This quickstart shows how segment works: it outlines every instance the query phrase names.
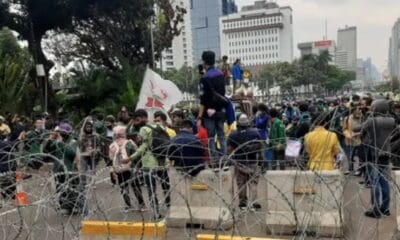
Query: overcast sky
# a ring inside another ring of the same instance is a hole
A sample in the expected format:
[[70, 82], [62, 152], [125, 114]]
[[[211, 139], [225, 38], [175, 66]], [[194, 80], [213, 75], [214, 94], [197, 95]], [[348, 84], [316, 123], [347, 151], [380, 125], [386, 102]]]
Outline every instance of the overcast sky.
[[[358, 27], [358, 58], [364, 58], [371, 57], [373, 62], [380, 71], [385, 70], [387, 65], [389, 38], [391, 34], [391, 30], [395, 22], [400, 16], [400, 0], [278, 0], [276, 1], [281, 6], [288, 5], [292, 7], [294, 19], [294, 48], [295, 56], [300, 55], [297, 47], [297, 43], [317, 40], [322, 40], [325, 33], [325, 20], [328, 20], [328, 38], [336, 41], [338, 28], [346, 25]], [[251, 5], [255, 0], [235, 0], [239, 7], [239, 9], [244, 5]]]

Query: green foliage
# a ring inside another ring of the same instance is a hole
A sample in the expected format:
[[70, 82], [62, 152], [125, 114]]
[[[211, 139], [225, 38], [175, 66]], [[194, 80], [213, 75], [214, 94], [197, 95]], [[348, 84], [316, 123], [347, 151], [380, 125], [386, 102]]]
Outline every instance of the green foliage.
[[76, 88], [78, 91], [75, 97], [69, 98], [60, 97], [60, 103], [63, 107], [63, 112], [73, 112], [82, 117], [89, 115], [92, 111], [108, 114], [116, 114], [121, 106], [127, 106], [132, 111], [135, 107], [138, 100], [138, 96], [144, 72], [144, 68], [133, 68], [128, 65], [124, 65], [123, 69], [118, 71], [113, 71], [103, 68], [94, 69], [87, 72], [75, 72], [75, 75], [72, 80], [76, 84]]
[[318, 87], [327, 89], [328, 90], [338, 90], [348, 83], [352, 80], [355, 80], [355, 73], [350, 71], [341, 70], [335, 66], [329, 64], [332, 59], [328, 51], [324, 51], [317, 55], [312, 54], [303, 56], [302, 58], [291, 63], [286, 62], [266, 65], [262, 71], [259, 77], [256, 81], [260, 89], [265, 89], [268, 82], [268, 86], [279, 85], [283, 91], [293, 92], [293, 87], [303, 85], [308, 86], [312, 84]]
[[30, 98], [37, 96], [33, 85], [30, 80], [30, 76], [29, 74], [33, 66], [32, 60], [26, 49], [22, 49], [18, 44], [17, 39], [9, 29], [3, 28], [0, 32], [0, 112], [19, 113], [28, 113], [32, 110], [34, 101]]
[[187, 92], [192, 94], [196, 94], [198, 93], [198, 89], [199, 75], [197, 69], [195, 69], [191, 67], [183, 66], [182, 68], [178, 70], [174, 69], [162, 72], [161, 73], [158, 69], [159, 74], [161, 74], [164, 79], [170, 80], [176, 84], [179, 89], [183, 92]]

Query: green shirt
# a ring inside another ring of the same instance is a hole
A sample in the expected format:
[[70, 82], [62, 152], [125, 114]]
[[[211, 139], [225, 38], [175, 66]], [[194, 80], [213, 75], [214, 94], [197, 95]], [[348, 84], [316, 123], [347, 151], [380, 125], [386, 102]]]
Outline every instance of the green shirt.
[[53, 159], [54, 163], [54, 166], [53, 171], [55, 172], [72, 171], [76, 170], [74, 163], [76, 155], [76, 151], [77, 147], [76, 141], [64, 142], [63, 142], [51, 140], [46, 143], [43, 152], [52, 155], [59, 160]]

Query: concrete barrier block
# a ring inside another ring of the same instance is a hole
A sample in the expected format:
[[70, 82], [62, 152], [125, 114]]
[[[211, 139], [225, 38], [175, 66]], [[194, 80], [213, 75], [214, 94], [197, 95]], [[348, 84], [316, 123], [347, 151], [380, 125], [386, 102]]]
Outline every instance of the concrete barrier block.
[[397, 230], [400, 231], [400, 171], [393, 171], [392, 173], [392, 177], [394, 180], [394, 187], [393, 185], [394, 190], [394, 194], [395, 200], [394, 198], [395, 206], [397, 226]]
[[127, 240], [144, 239], [142, 240], [151, 239], [165, 239], [166, 228], [164, 223], [125, 222], [116, 222], [94, 221], [83, 221], [80, 233], [80, 240], [104, 240], [108, 239]]
[[171, 205], [167, 221], [167, 227], [185, 227], [188, 225], [199, 225], [206, 229], [230, 229], [233, 225], [233, 218], [230, 209], [233, 200], [232, 187], [232, 170], [228, 169], [217, 171], [210, 169], [203, 170], [195, 178], [190, 178], [171, 168], [169, 175], [171, 184]]
[[199, 240], [282, 240], [284, 239], [270, 238], [259, 238], [251, 237], [233, 236], [219, 235], [219, 236], [207, 234], [198, 234], [196, 239]]
[[300, 232], [307, 232], [316, 234], [318, 236], [325, 236], [329, 237], [338, 236], [342, 236], [343, 232], [342, 202], [343, 190], [342, 179], [340, 171], [322, 171], [318, 172], [304, 171], [294, 171], [270, 171], [266, 173], [265, 177], [267, 184], [267, 205], [266, 222], [268, 231], [273, 235], [292, 234]]

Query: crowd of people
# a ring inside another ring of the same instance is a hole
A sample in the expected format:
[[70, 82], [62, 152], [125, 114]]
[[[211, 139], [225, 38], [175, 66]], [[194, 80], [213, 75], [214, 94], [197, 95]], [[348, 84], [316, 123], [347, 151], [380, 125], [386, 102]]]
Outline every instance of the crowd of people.
[[[127, 210], [134, 208], [145, 209], [146, 205], [142, 190], [144, 184], [155, 220], [162, 218], [160, 207], [170, 207], [170, 185], [168, 168], [175, 167], [183, 177], [193, 178], [204, 169], [232, 166], [238, 187], [239, 208], [259, 210], [261, 206], [257, 201], [257, 179], [266, 172], [291, 168], [315, 171], [328, 171], [340, 169], [346, 174], [362, 177], [361, 186], [371, 189], [371, 209], [366, 212], [366, 216], [377, 218], [390, 214], [389, 207], [390, 199], [389, 172], [390, 166], [400, 167], [398, 156], [400, 137], [397, 127], [400, 121], [400, 104], [381, 97], [351, 95], [339, 98], [311, 99], [278, 103], [255, 103], [252, 113], [247, 113], [225, 96], [226, 73], [215, 67], [215, 54], [209, 51], [203, 53], [203, 70], [199, 85], [200, 106], [188, 112], [177, 109], [168, 112], [139, 109], [132, 111], [123, 106], [117, 116], [96, 114], [85, 118], [79, 128], [74, 128], [67, 119], [55, 121], [48, 115], [39, 116], [31, 127], [25, 120], [17, 116], [7, 119], [0, 117], [0, 191], [5, 199], [15, 198], [15, 170], [20, 169], [40, 169], [44, 163], [52, 163], [59, 208], [65, 214], [80, 214], [86, 211], [88, 188], [93, 185], [97, 166], [103, 161], [110, 169], [110, 181], [120, 188]], [[295, 154], [288, 155], [288, 148], [294, 143], [300, 146]], [[133, 190], [137, 203], [133, 205], [129, 192]], [[162, 187], [163, 199], [157, 195], [157, 186]], [[25, 173], [25, 178], [31, 177]]]

